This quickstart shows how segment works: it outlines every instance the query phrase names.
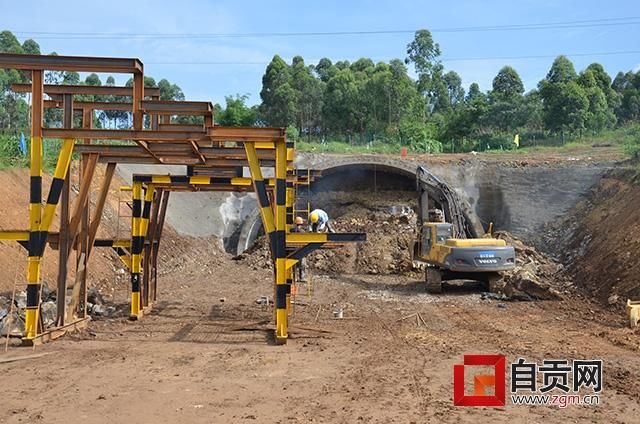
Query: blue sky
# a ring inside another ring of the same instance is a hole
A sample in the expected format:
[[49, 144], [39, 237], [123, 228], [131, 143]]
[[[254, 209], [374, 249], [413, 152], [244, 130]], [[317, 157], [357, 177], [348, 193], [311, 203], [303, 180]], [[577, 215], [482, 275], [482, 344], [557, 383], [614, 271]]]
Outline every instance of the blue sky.
[[[411, 34], [267, 37], [250, 37], [118, 39], [74, 39], [56, 34], [37, 34], [37, 32], [124, 33], [144, 34], [306, 32], [431, 29], [560, 22], [623, 17], [640, 17], [640, 4], [635, 0], [605, 2], [594, 0], [570, 1], [553, 0], [447, 1], [390, 0], [370, 1], [222, 1], [184, 0], [173, 2], [121, 0], [93, 3], [68, 0], [64, 2], [0, 0], [0, 28], [15, 31], [21, 41], [30, 37], [38, 41], [44, 54], [55, 50], [58, 54], [137, 57], [145, 63], [145, 73], [157, 79], [166, 78], [181, 86], [188, 99], [222, 102], [227, 94], [249, 94], [251, 103], [258, 103], [262, 75], [267, 62], [277, 53], [287, 60], [296, 55], [302, 55], [309, 64], [325, 56], [335, 60], [371, 57], [374, 61], [405, 57], [406, 44], [413, 38]], [[449, 59], [492, 58], [640, 50], [640, 24], [520, 31], [434, 32], [434, 37], [441, 47], [444, 66], [460, 73], [465, 87], [475, 81], [485, 90], [490, 88], [492, 79], [502, 66], [510, 64], [519, 72], [528, 90], [535, 87], [548, 70], [553, 58], [460, 60]], [[620, 70], [639, 69], [640, 54], [571, 57], [578, 71], [594, 61], [601, 62], [612, 76]], [[193, 65], [193, 62], [256, 62], [260, 64]]]

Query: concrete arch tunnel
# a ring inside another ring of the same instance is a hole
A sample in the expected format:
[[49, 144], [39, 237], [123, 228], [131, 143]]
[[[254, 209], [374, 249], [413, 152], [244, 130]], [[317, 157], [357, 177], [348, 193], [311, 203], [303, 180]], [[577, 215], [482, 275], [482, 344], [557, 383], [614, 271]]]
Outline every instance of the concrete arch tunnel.
[[[309, 202], [312, 209], [318, 207], [325, 209], [331, 217], [339, 216], [329, 194], [337, 192], [346, 193], [365, 193], [374, 198], [380, 193], [384, 192], [397, 194], [401, 200], [402, 205], [389, 205], [402, 207], [415, 206], [416, 200], [416, 163], [411, 161], [375, 160], [375, 156], [350, 160], [329, 161], [322, 163], [316, 163], [312, 169], [321, 170], [321, 176], [316, 179], [308, 190], [301, 190], [299, 197], [302, 202]], [[249, 214], [239, 230], [235, 254], [239, 254], [248, 249], [263, 232], [259, 214], [257, 209]], [[467, 210], [472, 210], [463, 196], [459, 196], [461, 201], [465, 205]]]

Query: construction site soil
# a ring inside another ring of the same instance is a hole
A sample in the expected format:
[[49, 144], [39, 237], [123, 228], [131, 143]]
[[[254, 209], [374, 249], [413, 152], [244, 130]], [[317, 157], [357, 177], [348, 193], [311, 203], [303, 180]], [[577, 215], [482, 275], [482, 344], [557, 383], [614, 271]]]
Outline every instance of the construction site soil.
[[[474, 423], [478, 422], [531, 423], [556, 422], [635, 423], [640, 412], [640, 330], [630, 329], [620, 307], [628, 296], [639, 295], [637, 283], [640, 189], [630, 173], [613, 173], [602, 179], [591, 195], [554, 229], [545, 231], [557, 248], [542, 252], [501, 232], [517, 248], [519, 270], [507, 277], [513, 287], [538, 300], [522, 302], [486, 295], [474, 284], [450, 284], [440, 296], [425, 293], [423, 271], [414, 269], [409, 254], [415, 223], [413, 192], [321, 193], [338, 231], [366, 231], [369, 240], [361, 245], [317, 252], [307, 259], [312, 283], [296, 296], [288, 343], [284, 346], [273, 346], [272, 305], [258, 300], [273, 296], [273, 276], [264, 240], [235, 260], [223, 251], [220, 240], [182, 238], [167, 227], [160, 249], [159, 300], [149, 315], [134, 323], [121, 316], [94, 319], [87, 330], [30, 350], [13, 346], [0, 357], [0, 377], [4, 387], [0, 423], [66, 423], [143, 422], [166, 423], [257, 422]], [[521, 357], [540, 363], [545, 359], [603, 359], [604, 387], [598, 406], [517, 406], [510, 403], [500, 408], [465, 408], [453, 406], [453, 367], [468, 353], [500, 353], [512, 362]], [[101, 290], [107, 301], [126, 309], [129, 280], [113, 255], [106, 250], [93, 258], [90, 283]], [[19, 216], [26, 227], [28, 172], [4, 171], [0, 173], [0, 195], [14, 206], [0, 220], [1, 229], [13, 228]], [[22, 282], [25, 256], [21, 248], [0, 242], [1, 292], [12, 289], [15, 272]], [[117, 231], [117, 204], [110, 203], [105, 213], [105, 233]], [[43, 279], [53, 281], [55, 257], [49, 252]], [[527, 158], [534, 162], [553, 159]]]

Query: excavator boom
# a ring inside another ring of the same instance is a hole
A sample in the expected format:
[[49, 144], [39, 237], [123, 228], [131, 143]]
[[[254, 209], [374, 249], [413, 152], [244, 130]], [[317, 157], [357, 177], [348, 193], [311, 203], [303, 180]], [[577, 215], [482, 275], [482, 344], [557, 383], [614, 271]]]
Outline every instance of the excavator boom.
[[433, 199], [440, 207], [444, 215], [444, 221], [453, 224], [453, 238], [476, 238], [483, 234], [482, 226], [472, 212], [469, 205], [459, 197], [455, 191], [445, 183], [422, 166], [418, 166], [416, 172], [416, 188], [418, 192], [418, 225], [422, 225], [422, 223], [429, 220], [429, 198]]

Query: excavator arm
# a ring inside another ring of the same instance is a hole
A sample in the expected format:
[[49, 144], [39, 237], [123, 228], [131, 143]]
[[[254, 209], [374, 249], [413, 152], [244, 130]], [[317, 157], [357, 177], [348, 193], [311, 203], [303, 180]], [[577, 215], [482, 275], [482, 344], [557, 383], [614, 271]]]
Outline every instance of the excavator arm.
[[416, 172], [416, 187], [418, 194], [418, 225], [420, 225], [428, 219], [429, 203], [429, 198], [442, 210], [446, 222], [453, 224], [453, 238], [475, 238], [483, 233], [483, 228], [476, 216], [471, 209], [467, 202], [460, 198], [456, 192], [449, 186], [422, 166], [418, 166]]

